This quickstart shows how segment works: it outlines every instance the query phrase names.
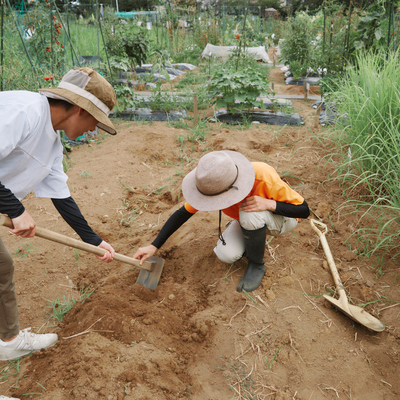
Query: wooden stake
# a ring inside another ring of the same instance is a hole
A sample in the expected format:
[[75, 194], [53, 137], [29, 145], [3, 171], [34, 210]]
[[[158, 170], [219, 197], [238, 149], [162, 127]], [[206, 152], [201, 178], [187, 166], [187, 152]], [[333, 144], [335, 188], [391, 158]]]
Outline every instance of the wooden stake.
[[306, 80], [303, 81], [304, 87], [304, 99], [307, 100], [308, 100], [308, 88], [307, 86], [308, 84]]

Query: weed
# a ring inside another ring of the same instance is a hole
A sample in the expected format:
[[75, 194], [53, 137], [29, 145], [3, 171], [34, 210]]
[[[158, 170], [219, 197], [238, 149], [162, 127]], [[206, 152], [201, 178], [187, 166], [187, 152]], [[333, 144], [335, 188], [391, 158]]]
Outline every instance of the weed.
[[27, 356], [23, 356], [25, 357], [20, 357], [16, 359], [9, 361], [5, 364], [1, 366], [0, 367], [0, 384], [4, 384], [9, 378], [11, 375], [11, 377], [18, 376], [17, 380], [14, 384], [16, 387], [20, 378], [19, 373], [20, 375], [20, 360]]
[[189, 129], [189, 124], [182, 119], [177, 120], [179, 121], [169, 121], [167, 125], [177, 129]]
[[42, 385], [38, 382], [36, 382], [40, 387], [46, 391], [47, 389]]
[[236, 361], [228, 360], [227, 364], [223, 367], [217, 366], [217, 370], [223, 371], [223, 375], [227, 380], [231, 389], [234, 390], [234, 386], [239, 385], [239, 391], [243, 394], [243, 398], [254, 399], [255, 397], [256, 383], [253, 379], [251, 374], [247, 370], [246, 366]]
[[73, 249], [75, 256], [75, 261], [78, 265], [79, 262], [79, 259], [81, 252], [76, 249]]
[[183, 152], [185, 139], [182, 135], [178, 135], [178, 142], [180, 146], [180, 151]]
[[33, 242], [30, 243], [25, 243], [17, 248], [15, 252], [11, 254], [17, 257], [19, 257], [24, 258], [28, 256], [28, 254], [32, 252], [38, 248], [31, 248]]
[[82, 178], [91, 178], [92, 176], [90, 172], [88, 171], [82, 171], [80, 175]]
[[73, 299], [67, 300], [64, 295], [63, 299], [60, 299], [58, 296], [57, 299], [52, 301], [46, 299], [46, 301], [49, 301], [51, 305], [47, 307], [51, 308], [53, 313], [49, 315], [55, 319], [59, 322], [63, 321], [63, 316], [69, 312], [74, 306], [76, 304], [76, 300]]
[[71, 161], [69, 157], [67, 158], [63, 158], [62, 165], [63, 163], [63, 171], [66, 172], [67, 172], [70, 167], [71, 169]]
[[63, 299], [58, 298], [55, 300], [50, 300], [44, 299], [49, 302], [50, 302], [50, 306], [47, 307], [52, 309], [52, 313], [49, 313], [49, 317], [53, 318], [59, 322], [63, 321], [63, 316], [69, 312], [75, 305], [79, 301], [83, 303], [93, 294], [96, 288], [93, 288], [91, 284], [85, 287], [83, 280], [82, 282], [82, 286], [79, 292], [78, 300], [71, 298], [67, 300], [64, 294]]
[[251, 301], [257, 305], [258, 305], [258, 304], [248, 292], [243, 289], [242, 291]]
[[134, 189], [129, 186], [128, 186], [121, 181], [121, 179], [119, 179], [119, 181], [121, 184], [122, 185], [123, 185], [125, 189], [123, 190], [122, 194], [125, 194], [126, 192], [130, 193], [134, 193], [135, 191]]
[[267, 357], [266, 359], [266, 363], [269, 370], [271, 370], [272, 366], [272, 365], [280, 350], [283, 345], [282, 343], [275, 353], [270, 364], [269, 363]]

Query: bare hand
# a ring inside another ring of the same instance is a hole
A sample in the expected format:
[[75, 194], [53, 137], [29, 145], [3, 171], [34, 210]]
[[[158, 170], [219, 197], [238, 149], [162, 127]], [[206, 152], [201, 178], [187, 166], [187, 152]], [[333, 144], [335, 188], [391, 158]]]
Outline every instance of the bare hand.
[[276, 209], [276, 201], [258, 196], [250, 196], [252, 197], [245, 198], [245, 199], [240, 206], [240, 210], [242, 211], [249, 212], [266, 211], [270, 211], [274, 212]]
[[14, 228], [8, 230], [13, 234], [26, 238], [35, 236], [35, 230], [36, 224], [35, 222], [28, 212], [25, 209], [24, 213], [17, 217], [12, 219], [12, 221]]
[[140, 265], [142, 265], [145, 260], [146, 260], [155, 254], [158, 249], [154, 246], [152, 245], [151, 245], [141, 248], [140, 247], [134, 255], [133, 258], [136, 259], [140, 260]]
[[104, 241], [102, 241], [98, 247], [108, 251], [102, 256], [96, 255], [97, 258], [108, 263], [112, 261], [115, 253], [115, 251], [111, 245]]

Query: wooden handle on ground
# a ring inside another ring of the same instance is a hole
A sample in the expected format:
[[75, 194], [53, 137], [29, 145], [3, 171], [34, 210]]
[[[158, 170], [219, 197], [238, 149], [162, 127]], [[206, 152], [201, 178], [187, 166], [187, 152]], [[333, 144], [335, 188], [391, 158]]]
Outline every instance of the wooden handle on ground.
[[[334, 281], [340, 296], [343, 296], [347, 298], [344, 288], [342, 283], [336, 266], [325, 235], [328, 231], [327, 226], [323, 223], [314, 219], [310, 219], [310, 223], [313, 230], [317, 233], [319, 237], [327, 259]], [[323, 231], [319, 230], [320, 227]]]
[[[50, 231], [46, 229], [35, 226], [36, 236], [74, 248], [88, 252], [98, 255], [103, 256], [107, 251], [97, 246], [92, 245], [63, 235], [55, 232]], [[148, 261], [144, 261], [143, 265], [140, 265], [140, 260], [135, 259], [118, 253], [114, 253], [114, 260], [123, 262], [148, 271], [152, 270], [153, 263]], [[10, 218], [4, 215], [0, 215], [0, 224], [9, 228], [13, 228], [12, 222]]]

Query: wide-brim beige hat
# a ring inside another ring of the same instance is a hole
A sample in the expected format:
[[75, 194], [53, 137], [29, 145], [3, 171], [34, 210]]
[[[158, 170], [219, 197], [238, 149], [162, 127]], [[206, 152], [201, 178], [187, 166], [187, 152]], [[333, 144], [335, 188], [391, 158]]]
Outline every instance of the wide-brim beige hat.
[[222, 210], [231, 206], [243, 200], [250, 192], [254, 184], [255, 178], [255, 173], [254, 168], [250, 161], [242, 154], [234, 151], [224, 150], [226, 151], [216, 151], [208, 153], [200, 159], [197, 167], [185, 176], [182, 183], [182, 188], [183, 194], [186, 200], [191, 206], [200, 211], [207, 211]]
[[116, 102], [116, 96], [113, 88], [109, 82], [97, 72], [89, 68], [77, 68], [71, 70], [65, 74], [57, 88], [42, 88], [38, 91], [48, 97], [67, 101], [82, 108], [95, 118], [98, 122], [97, 126], [109, 133], [115, 135], [117, 132], [112, 122], [108, 117]]

